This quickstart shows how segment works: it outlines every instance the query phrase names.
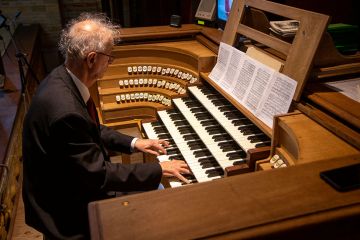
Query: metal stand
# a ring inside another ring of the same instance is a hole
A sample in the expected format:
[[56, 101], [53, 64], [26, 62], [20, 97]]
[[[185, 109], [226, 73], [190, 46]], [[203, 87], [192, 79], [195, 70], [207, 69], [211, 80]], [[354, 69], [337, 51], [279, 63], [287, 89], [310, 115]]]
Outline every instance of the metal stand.
[[41, 83], [40, 82], [35, 73], [28, 62], [27, 58], [25, 53], [20, 52], [18, 48], [14, 38], [10, 30], [10, 26], [8, 25], [4, 25], [5, 28], [8, 32], [10, 36], [13, 47], [14, 45], [15, 51], [15, 56], [17, 59], [20, 77], [21, 85], [21, 93], [24, 101], [25, 111], [27, 111], [26, 91], [27, 81], [25, 76], [24, 67], [26, 65], [28, 70], [29, 70], [33, 78], [36, 80], [37, 84]]

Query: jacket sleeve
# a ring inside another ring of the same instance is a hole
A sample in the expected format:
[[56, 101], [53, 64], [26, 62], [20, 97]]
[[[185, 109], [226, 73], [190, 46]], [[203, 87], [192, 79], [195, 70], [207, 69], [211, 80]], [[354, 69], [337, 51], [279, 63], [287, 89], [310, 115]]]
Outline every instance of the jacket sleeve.
[[122, 152], [123, 153], [131, 153], [132, 151], [131, 147], [131, 143], [134, 138], [134, 137], [123, 134], [111, 128], [107, 127], [103, 125], [100, 125], [100, 128], [101, 138], [105, 147], [112, 151]]
[[[160, 182], [162, 174], [161, 167], [158, 163], [134, 164], [116, 164], [105, 160], [102, 141], [92, 123], [79, 114], [71, 113], [58, 119], [51, 124], [50, 133], [54, 137], [50, 138], [55, 140], [52, 147], [62, 150], [56, 152], [54, 156], [56, 164], [60, 165], [59, 169], [66, 169], [67, 173], [67, 177], [72, 177], [73, 184], [79, 184], [79, 188], [97, 190], [116, 191], [142, 191], [156, 189]], [[120, 140], [116, 139], [119, 135], [113, 131], [109, 131], [106, 138], [112, 145], [117, 146], [121, 145]], [[131, 142], [130, 138], [125, 137], [127, 145]]]

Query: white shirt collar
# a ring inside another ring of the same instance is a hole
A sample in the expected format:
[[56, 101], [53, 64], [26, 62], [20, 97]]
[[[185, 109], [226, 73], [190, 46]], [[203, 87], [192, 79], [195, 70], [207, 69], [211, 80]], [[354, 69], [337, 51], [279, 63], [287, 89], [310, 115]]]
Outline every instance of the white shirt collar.
[[85, 103], [89, 100], [90, 96], [90, 94], [89, 90], [84, 83], [79, 80], [67, 67], [66, 69], [70, 75], [72, 79], [77, 87]]

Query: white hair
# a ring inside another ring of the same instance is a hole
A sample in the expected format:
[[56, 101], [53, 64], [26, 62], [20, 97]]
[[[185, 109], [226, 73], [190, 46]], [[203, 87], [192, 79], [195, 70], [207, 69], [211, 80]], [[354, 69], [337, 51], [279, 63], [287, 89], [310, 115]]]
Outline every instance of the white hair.
[[98, 13], [82, 13], [78, 18], [74, 19], [68, 23], [66, 28], [62, 30], [59, 43], [59, 49], [65, 58], [66, 59], [70, 58], [75, 59], [85, 59], [88, 53], [93, 51], [97, 51], [102, 52], [109, 48], [109, 44], [114, 45], [114, 40], [118, 35], [118, 30], [119, 26], [112, 24], [108, 18], [104, 14]]

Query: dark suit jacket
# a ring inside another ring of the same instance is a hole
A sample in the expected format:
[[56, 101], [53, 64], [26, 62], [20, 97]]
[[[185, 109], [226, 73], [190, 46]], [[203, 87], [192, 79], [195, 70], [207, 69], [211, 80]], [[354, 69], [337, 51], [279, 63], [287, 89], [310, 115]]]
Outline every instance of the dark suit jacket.
[[89, 239], [89, 234], [87, 214], [87, 206], [90, 201], [108, 198], [108, 191], [145, 191], [158, 188], [161, 178], [161, 168], [159, 164], [153, 163], [126, 165], [110, 163], [107, 149], [129, 153], [132, 137], [124, 135], [104, 126], [98, 127], [92, 120], [87, 111], [86, 106], [76, 86], [64, 66], [58, 66], [47, 78], [43, 80], [38, 88], [24, 121], [23, 132], [23, 174], [23, 196], [25, 208], [26, 223], [43, 233], [51, 239]]

